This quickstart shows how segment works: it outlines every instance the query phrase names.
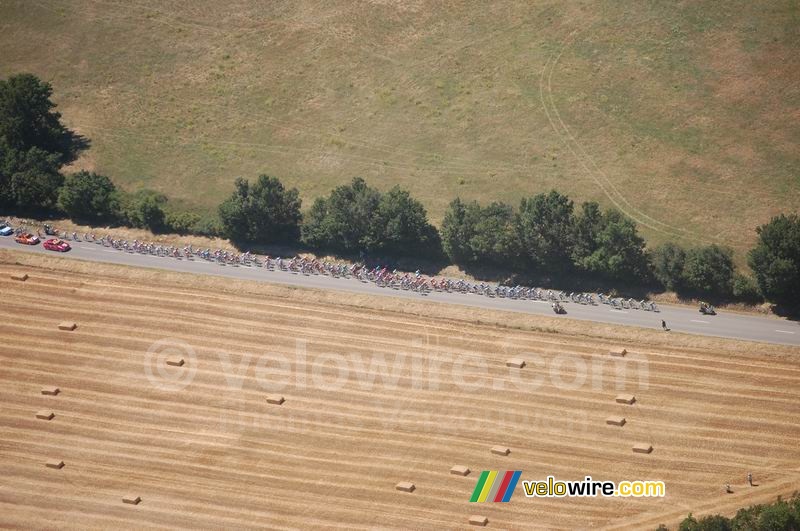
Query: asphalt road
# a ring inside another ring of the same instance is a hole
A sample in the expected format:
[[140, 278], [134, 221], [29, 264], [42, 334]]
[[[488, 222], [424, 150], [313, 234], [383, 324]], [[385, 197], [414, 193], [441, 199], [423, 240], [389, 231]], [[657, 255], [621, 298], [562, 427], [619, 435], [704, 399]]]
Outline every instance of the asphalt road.
[[[197, 259], [179, 259], [136, 254], [110, 249], [94, 243], [72, 242], [72, 251], [59, 255], [67, 258], [160, 269], [181, 272], [189, 272], [305, 287], [336, 290], [415, 299], [493, 309], [514, 311], [537, 315], [555, 316], [549, 304], [543, 301], [514, 300], [456, 293], [432, 292], [424, 297], [416, 293], [379, 287], [353, 279], [338, 279], [325, 276], [299, 274], [253, 267], [241, 267], [223, 266]], [[686, 333], [800, 346], [800, 323], [776, 318], [724, 312], [715, 316], [705, 316], [694, 310], [682, 307], [663, 306], [659, 313], [636, 310], [615, 310], [606, 305], [591, 306], [569, 303], [564, 304], [568, 314], [559, 318], [584, 320], [657, 329], [661, 329], [661, 319], [665, 320], [670, 329]], [[29, 246], [17, 244], [12, 237], [0, 237], [0, 247], [36, 253], [52, 253], [43, 249], [41, 245]]]

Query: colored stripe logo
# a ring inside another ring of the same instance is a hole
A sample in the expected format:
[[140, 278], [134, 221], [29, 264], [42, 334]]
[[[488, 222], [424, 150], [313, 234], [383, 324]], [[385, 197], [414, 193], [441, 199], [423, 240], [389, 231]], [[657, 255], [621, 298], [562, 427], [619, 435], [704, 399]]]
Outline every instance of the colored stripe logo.
[[470, 499], [470, 502], [508, 502], [511, 498], [521, 475], [521, 471], [505, 471], [501, 472], [493, 471], [483, 471], [480, 476]]

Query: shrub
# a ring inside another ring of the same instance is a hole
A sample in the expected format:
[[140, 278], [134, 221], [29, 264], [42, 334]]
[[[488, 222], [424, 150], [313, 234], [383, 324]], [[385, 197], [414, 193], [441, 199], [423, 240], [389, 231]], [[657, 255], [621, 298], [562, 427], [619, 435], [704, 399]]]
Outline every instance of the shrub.
[[124, 217], [128, 225], [138, 228], [144, 228], [156, 233], [160, 232], [166, 229], [166, 217], [163, 208], [167, 201], [166, 197], [163, 195], [151, 190], [143, 189], [132, 195], [125, 197]]
[[182, 234], [191, 234], [196, 233], [197, 225], [200, 220], [200, 216], [192, 212], [184, 211], [167, 211], [165, 217], [165, 225], [167, 231]]
[[734, 274], [732, 284], [732, 292], [734, 297], [738, 300], [749, 303], [754, 304], [762, 302], [763, 298], [756, 282], [753, 278], [737, 272]]
[[214, 215], [206, 214], [208, 215], [202, 215], [195, 224], [191, 232], [195, 234], [213, 237], [217, 237], [222, 235], [222, 226], [220, 220]]

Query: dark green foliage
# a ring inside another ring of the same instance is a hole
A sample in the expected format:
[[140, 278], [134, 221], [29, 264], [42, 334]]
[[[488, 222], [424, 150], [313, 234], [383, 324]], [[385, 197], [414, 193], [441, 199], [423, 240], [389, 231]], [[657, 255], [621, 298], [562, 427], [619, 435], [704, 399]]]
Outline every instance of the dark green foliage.
[[767, 506], [762, 509], [757, 521], [758, 530], [769, 531], [796, 530], [800, 529], [800, 516], [797, 512], [797, 504], [791, 505], [784, 501], [780, 500], [775, 503]]
[[190, 232], [193, 234], [202, 235], [206, 236], [217, 237], [222, 235], [222, 229], [221, 222], [215, 215], [207, 214], [200, 217], [194, 225]]
[[581, 210], [575, 219], [575, 236], [573, 254], [573, 260], [577, 265], [593, 254], [599, 248], [598, 236], [603, 220], [603, 216], [598, 202], [584, 202], [581, 206]]
[[307, 215], [303, 228], [303, 242], [314, 248], [347, 253], [366, 251], [371, 247], [372, 235], [371, 224], [380, 203], [380, 193], [375, 189], [369, 187], [362, 178], [354, 178], [351, 184], [336, 187], [327, 198], [318, 198]]
[[370, 225], [371, 232], [368, 241], [367, 250], [395, 255], [404, 255], [434, 257], [440, 254], [441, 245], [437, 231], [428, 221], [426, 211], [422, 204], [411, 197], [408, 191], [395, 187], [381, 196]]
[[761, 293], [769, 300], [792, 307], [797, 307], [800, 303], [800, 218], [795, 214], [790, 216], [782, 215], [772, 218], [770, 222], [756, 229], [759, 237], [755, 248], [750, 251], [748, 258], [748, 263], [753, 271]]
[[677, 290], [682, 287], [684, 267], [686, 262], [686, 252], [676, 244], [669, 242], [654, 249], [651, 256], [652, 267], [655, 278], [668, 290]]
[[176, 211], [168, 210], [165, 214], [165, 223], [167, 231], [179, 234], [191, 234], [196, 232], [197, 226], [201, 219], [199, 215], [195, 213], [186, 211]]
[[362, 252], [434, 257], [440, 254], [441, 245], [436, 230], [427, 220], [427, 214], [422, 204], [412, 198], [408, 192], [397, 187], [384, 194], [368, 186], [362, 178], [355, 178], [350, 184], [336, 187], [327, 198], [318, 198], [306, 216], [303, 228], [303, 242], [311, 247], [322, 250], [347, 253]]
[[0, 141], [4, 142], [8, 148], [18, 152], [27, 152], [34, 148], [57, 156], [58, 166], [74, 161], [80, 152], [88, 146], [86, 140], [72, 132], [60, 123], [60, 113], [54, 111], [55, 105], [50, 99], [52, 92], [51, 85], [30, 74], [21, 74], [0, 81]]
[[567, 197], [555, 191], [545, 194], [539, 194], [530, 198], [523, 198], [515, 220], [516, 233], [522, 257], [525, 261], [539, 270], [552, 272], [564, 270], [572, 265], [571, 258], [574, 246], [574, 227], [573, 202]]
[[763, 302], [763, 297], [755, 280], [751, 277], [737, 272], [734, 274], [732, 284], [732, 293], [735, 299], [741, 301], [752, 304]]
[[108, 177], [91, 172], [82, 171], [65, 176], [64, 183], [59, 192], [58, 199], [58, 205], [71, 219], [95, 222], [100, 221], [109, 221], [119, 219], [120, 215], [119, 197], [116, 188]]
[[683, 275], [683, 282], [688, 289], [699, 294], [724, 297], [730, 296], [732, 292], [732, 284], [734, 271], [733, 254], [732, 250], [715, 245], [693, 248], [687, 252]]
[[[591, 250], [591, 253], [576, 260], [576, 265], [586, 271], [596, 273], [610, 279], [642, 281], [647, 279], [649, 272], [644, 240], [638, 233], [634, 222], [615, 209], [608, 210], [598, 217], [599, 210], [594, 204], [584, 204], [583, 211], [576, 226], [576, 240], [580, 239], [581, 255]], [[590, 227], [590, 223], [594, 223], [594, 228]], [[579, 254], [576, 247], [575, 254]]]
[[690, 512], [687, 517], [683, 520], [679, 526], [679, 531], [696, 531], [698, 528], [698, 521], [693, 516]]
[[166, 216], [163, 208], [167, 201], [166, 197], [154, 191], [144, 189], [126, 198], [123, 210], [125, 219], [128, 225], [138, 228], [144, 228], [156, 233], [166, 230]]
[[691, 513], [683, 520], [679, 526], [679, 531], [731, 531], [731, 524], [729, 519], [720, 515], [706, 516], [696, 520]]
[[148, 196], [139, 201], [135, 211], [138, 215], [138, 225], [148, 229], [155, 233], [165, 230], [165, 215], [161, 203], [156, 197]]
[[[766, 505], [754, 505], [747, 508], [740, 509], [732, 519], [720, 515], [708, 516], [697, 519], [690, 513], [681, 523], [678, 528], [681, 531], [795, 531], [800, 530], [800, 496], [796, 492], [788, 502], [778, 498], [774, 503]], [[664, 529], [663, 525], [657, 529]]]
[[476, 202], [464, 204], [459, 198], [450, 203], [442, 224], [442, 236], [443, 246], [448, 256], [455, 264], [474, 265], [485, 263], [508, 267], [516, 255], [517, 249], [513, 210], [510, 206], [502, 203], [494, 202], [483, 208]]
[[299, 194], [295, 188], [287, 190], [277, 178], [261, 174], [253, 185], [243, 179], [237, 179], [235, 184], [236, 190], [219, 206], [219, 214], [224, 235], [234, 241], [263, 243], [290, 242], [296, 241], [299, 236], [301, 216]]
[[462, 202], [460, 198], [455, 198], [449, 205], [442, 222], [441, 231], [440, 229], [443, 249], [445, 253], [454, 264], [468, 264], [471, 260], [471, 253], [468, 243], [469, 239], [474, 233], [474, 224], [470, 217], [468, 223], [467, 209], [469, 208]]
[[513, 266], [518, 254], [518, 249], [514, 221], [514, 214], [511, 206], [498, 202], [493, 202], [485, 207], [474, 210], [475, 222], [474, 221], [475, 232], [469, 242], [473, 255], [473, 262], [485, 261], [503, 267]]
[[63, 183], [63, 178], [58, 170], [59, 164], [57, 155], [48, 153], [36, 147], [23, 151], [12, 151], [1, 145], [0, 150], [5, 150], [0, 156], [3, 166], [0, 170], [0, 187], [2, 187], [2, 205], [7, 206], [14, 206], [24, 211], [30, 211], [36, 209], [50, 209], [55, 206], [59, 187]]
[[52, 110], [56, 106], [49, 100], [53, 90], [50, 85], [29, 74], [22, 74], [0, 81], [0, 207], [9, 207], [29, 212], [35, 210], [50, 210], [55, 206], [59, 188], [63, 180], [58, 171], [63, 164], [73, 161], [87, 145], [86, 141], [60, 124], [60, 114]]

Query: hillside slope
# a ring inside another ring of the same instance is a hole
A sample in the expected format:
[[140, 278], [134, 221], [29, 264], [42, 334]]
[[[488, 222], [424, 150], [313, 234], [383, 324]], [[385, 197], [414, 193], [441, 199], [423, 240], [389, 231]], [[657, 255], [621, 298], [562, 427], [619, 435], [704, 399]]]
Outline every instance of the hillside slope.
[[800, 85], [800, 7], [790, 0], [777, 0], [764, 4], [748, 2], [553, 2], [467, 2], [377, 1], [361, 2], [124, 2], [89, 0], [79, 2], [7, 1], [0, 4], [0, 76], [29, 70], [52, 82], [66, 123], [92, 138], [94, 146], [78, 165], [104, 172], [129, 189], [148, 185], [201, 210], [214, 207], [236, 177], [268, 172], [299, 188], [306, 201], [357, 175], [384, 189], [400, 183], [422, 199], [437, 222], [453, 196], [517, 203], [519, 196], [556, 188], [580, 200], [594, 199], [621, 208], [640, 223], [650, 242], [725, 243], [742, 254], [755, 240], [754, 228], [776, 213], [800, 207]]

